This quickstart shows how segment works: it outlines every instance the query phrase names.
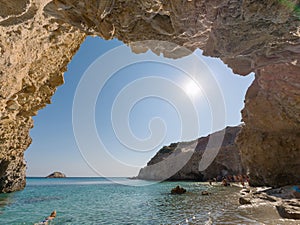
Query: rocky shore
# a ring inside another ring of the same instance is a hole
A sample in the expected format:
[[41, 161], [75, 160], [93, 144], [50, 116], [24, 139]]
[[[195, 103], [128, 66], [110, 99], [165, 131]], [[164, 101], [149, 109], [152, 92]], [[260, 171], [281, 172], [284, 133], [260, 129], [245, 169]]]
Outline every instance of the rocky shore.
[[[284, 186], [280, 188], [263, 187], [249, 187], [248, 177], [240, 175], [246, 173], [245, 168], [243, 167], [238, 148], [234, 141], [240, 130], [240, 127], [226, 127], [223, 131], [225, 135], [218, 153], [216, 157], [211, 164], [204, 171], [199, 171], [199, 163], [203, 157], [203, 152], [213, 150], [207, 147], [209, 138], [220, 134], [221, 131], [217, 132], [206, 137], [202, 137], [194, 141], [186, 142], [173, 143], [160, 149], [156, 155], [148, 162], [147, 166], [141, 169], [138, 175], [135, 179], [156, 180], [164, 180], [175, 181], [179, 180], [206, 181], [213, 185], [224, 185], [224, 180], [231, 186], [244, 187], [241, 191], [239, 201], [240, 205], [248, 205], [271, 204], [282, 218], [300, 220], [300, 193], [295, 197], [295, 186]], [[211, 180], [223, 181], [222, 183]], [[202, 194], [210, 194], [206, 192]], [[244, 188], [246, 183], [247, 188]]]
[[[197, 49], [202, 49], [204, 55], [219, 58], [237, 74], [246, 75], [255, 72], [255, 79], [249, 88], [245, 97], [245, 106], [242, 112], [243, 127], [237, 138], [242, 160], [247, 167], [252, 185], [281, 186], [300, 182], [300, 173], [294, 172], [300, 169], [300, 124], [299, 104], [300, 38], [299, 1], [279, 1], [275, 0], [261, 1], [256, 0], [234, 1], [226, 0], [222, 1], [125, 1], [121, 0], [109, 1], [25, 0], [27, 1], [1, 1], [0, 16], [0, 149], [0, 192], [11, 192], [25, 188], [25, 168], [24, 153], [32, 141], [28, 133], [33, 126], [32, 116], [51, 102], [51, 98], [58, 86], [64, 83], [63, 74], [72, 58], [87, 35], [99, 36], [105, 39], [117, 38], [130, 46], [134, 53], [146, 52], [149, 48], [156, 54], [171, 58], [183, 57]], [[189, 50], [182, 49], [178, 46], [183, 46]]]
[[264, 204], [270, 204], [274, 206], [279, 214], [282, 218], [300, 220], [300, 198], [296, 197], [295, 192], [293, 188], [294, 186], [284, 186], [284, 187], [273, 189], [275, 188], [252, 188], [242, 189], [240, 193], [241, 197], [239, 199], [240, 205], [257, 204], [255, 205]]

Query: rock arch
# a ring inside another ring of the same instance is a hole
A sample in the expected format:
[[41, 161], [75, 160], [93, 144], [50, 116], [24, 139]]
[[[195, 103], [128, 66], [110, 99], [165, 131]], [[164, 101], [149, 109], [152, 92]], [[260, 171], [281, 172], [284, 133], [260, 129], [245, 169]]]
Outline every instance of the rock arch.
[[174, 0], [170, 1], [158, 0], [100, 0], [29, 0], [20, 2], [0, 0], [0, 124], [0, 192], [9, 192], [21, 189], [25, 186], [25, 166], [23, 155], [30, 143], [29, 130], [33, 127], [32, 117], [40, 109], [49, 104], [57, 86], [63, 84], [63, 74], [67, 65], [87, 35], [97, 35], [105, 39], [117, 38], [128, 44], [140, 41], [139, 46], [132, 44], [133, 51], [137, 53], [146, 49], [163, 54], [167, 57], [175, 57], [173, 48], [166, 46], [159, 48], [146, 40], [163, 40], [178, 44], [192, 50], [203, 49], [205, 55], [221, 58], [236, 74], [245, 75], [255, 71], [256, 77], [247, 93], [242, 114], [245, 124], [237, 140], [242, 154], [242, 159], [249, 169], [252, 184], [277, 186], [300, 182], [300, 136], [300, 26], [299, 1], [294, 0], [288, 1], [268, 0], [264, 1], [252, 0], [235, 1], [231, 0]]

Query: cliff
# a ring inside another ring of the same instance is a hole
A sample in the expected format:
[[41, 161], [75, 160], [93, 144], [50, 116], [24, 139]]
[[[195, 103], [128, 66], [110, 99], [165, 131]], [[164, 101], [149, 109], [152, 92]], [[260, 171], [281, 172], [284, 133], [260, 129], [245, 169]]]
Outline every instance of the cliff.
[[[37, 111], [51, 102], [51, 98], [57, 87], [63, 83], [63, 74], [68, 63], [87, 35], [97, 35], [106, 39], [117, 38], [130, 45], [133, 51], [137, 53], [150, 49], [158, 54], [163, 53], [165, 57], [178, 58], [186, 55], [188, 51], [181, 51], [176, 45], [183, 46], [189, 50], [202, 49], [205, 55], [221, 58], [236, 74], [245, 75], [255, 71], [256, 77], [245, 98], [245, 107], [242, 114], [245, 125], [238, 136], [237, 143], [241, 152], [242, 160], [247, 167], [253, 185], [266, 185], [277, 186], [300, 182], [300, 173], [294, 172], [300, 169], [300, 81], [299, 77], [300, 53], [300, 24], [299, 1], [295, 0], [286, 1], [270, 0], [263, 1], [255, 0], [236, 1], [232, 0], [186, 0], [159, 1], [153, 0], [130, 1], [118, 0], [89, 1], [69, 0], [27, 0], [23, 1], [1, 0], [0, 15], [0, 192], [8, 192], [22, 189], [25, 185], [25, 171], [24, 152], [31, 143], [29, 132], [33, 125], [32, 116], [36, 115]], [[158, 45], [156, 41], [166, 41]]]
[[[186, 142], [173, 143], [169, 146], [165, 146], [157, 152], [157, 153], [147, 164], [147, 166], [141, 169], [137, 177], [138, 179], [153, 180], [183, 180], [204, 181], [218, 177], [221, 177], [227, 175], [235, 175], [244, 174], [246, 172], [241, 163], [240, 153], [235, 142], [236, 137], [241, 128], [239, 127], [227, 127], [224, 131], [225, 133], [224, 138], [216, 156], [210, 165], [202, 171], [199, 171], [199, 164], [203, 158], [204, 152], [209, 153], [210, 151], [214, 151], [212, 144], [208, 145], [209, 139], [212, 139], [221, 132], [216, 132], [206, 137], [202, 137], [194, 141]], [[190, 152], [190, 158], [185, 157], [187, 152]]]

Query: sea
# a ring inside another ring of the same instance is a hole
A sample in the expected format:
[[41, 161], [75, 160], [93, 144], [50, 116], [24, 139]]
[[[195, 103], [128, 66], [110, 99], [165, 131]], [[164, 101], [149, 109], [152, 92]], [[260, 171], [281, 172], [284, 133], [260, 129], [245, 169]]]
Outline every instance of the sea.
[[[34, 224], [40, 222], [55, 209], [58, 215], [49, 224], [63, 225], [72, 224], [135, 224], [139, 225], [158, 224], [188, 224], [215, 225], [257, 224], [276, 225], [299, 224], [299, 221], [280, 218], [273, 206], [268, 204], [241, 206], [238, 202], [240, 188], [234, 187], [210, 186], [206, 183], [196, 182], [162, 182], [158, 183], [124, 178], [61, 178], [57, 179], [37, 178], [27, 178], [27, 185], [25, 189], [14, 193], [0, 194], [0, 225], [15, 224]], [[187, 189], [187, 193], [182, 195], [171, 195], [169, 190], [178, 185]], [[209, 191], [211, 195], [201, 195], [201, 191]]]

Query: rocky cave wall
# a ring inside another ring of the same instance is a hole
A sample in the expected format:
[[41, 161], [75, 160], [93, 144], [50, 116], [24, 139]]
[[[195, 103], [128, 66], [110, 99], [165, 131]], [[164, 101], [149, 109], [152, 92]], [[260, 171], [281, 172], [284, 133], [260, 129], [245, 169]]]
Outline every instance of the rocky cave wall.
[[0, 1], [0, 2], [0, 98], [0, 192], [9, 192], [22, 189], [25, 185], [25, 177], [26, 165], [24, 161], [24, 152], [31, 143], [31, 139], [29, 135], [29, 131], [33, 126], [32, 116], [36, 115], [38, 110], [44, 107], [51, 102], [51, 97], [58, 86], [64, 83], [63, 74], [69, 61], [79, 47], [83, 40], [85, 35], [77, 29], [67, 24], [59, 24], [52, 19], [43, 16], [43, 10], [45, 3], [38, 1], [34, 2], [24, 1]]
[[[162, 53], [167, 57], [175, 58], [184, 56], [186, 52], [173, 48], [175, 44], [194, 50], [198, 48], [203, 49], [205, 55], [221, 58], [236, 74], [245, 75], [255, 71], [255, 80], [247, 92], [244, 109], [242, 114], [245, 125], [239, 135], [237, 142], [242, 154], [242, 160], [248, 168], [252, 185], [270, 185], [275, 186], [300, 182], [300, 141], [300, 68], [300, 26], [299, 1], [293, 0], [175, 0], [170, 1], [166, 0], [46, 0], [0, 0], [0, 156], [0, 192], [6, 192], [22, 189], [25, 184], [25, 166], [23, 155], [30, 143], [29, 130], [33, 127], [32, 116], [49, 102], [57, 86], [63, 84], [63, 74], [69, 61], [79, 47], [86, 35], [97, 35], [105, 39], [117, 38], [130, 45], [135, 53], [139, 53], [149, 49], [158, 54]], [[162, 45], [148, 40], [156, 40], [167, 41]]]

